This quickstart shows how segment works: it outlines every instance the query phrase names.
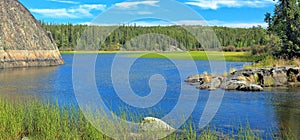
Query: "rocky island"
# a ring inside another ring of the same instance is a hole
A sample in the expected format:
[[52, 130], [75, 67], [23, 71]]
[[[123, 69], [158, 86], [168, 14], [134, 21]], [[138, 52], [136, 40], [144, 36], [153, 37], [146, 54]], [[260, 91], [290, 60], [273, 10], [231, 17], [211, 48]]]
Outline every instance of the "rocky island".
[[0, 68], [24, 67], [35, 66], [50, 66], [59, 65], [64, 63], [54, 41], [53, 40], [50, 32], [46, 32], [40, 25], [30, 12], [20, 3], [16, 0], [1, 0], [0, 3]]
[[283, 67], [257, 68], [237, 70], [232, 72], [229, 74], [222, 74], [224, 75], [216, 74], [207, 74], [207, 73], [193, 75], [189, 77], [184, 81], [192, 85], [195, 85], [199, 89], [216, 90], [214, 89], [220, 88], [226, 90], [254, 91], [263, 91], [265, 87], [289, 87], [300, 86], [300, 67], [285, 66]]

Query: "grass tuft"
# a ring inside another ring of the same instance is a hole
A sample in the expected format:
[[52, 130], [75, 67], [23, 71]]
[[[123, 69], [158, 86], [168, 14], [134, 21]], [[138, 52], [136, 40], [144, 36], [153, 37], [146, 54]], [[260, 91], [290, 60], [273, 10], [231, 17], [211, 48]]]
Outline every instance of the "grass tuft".
[[[110, 140], [110, 138], [100, 132], [90, 123], [86, 119], [82, 112], [77, 107], [71, 106], [62, 106], [57, 104], [46, 103], [36, 99], [30, 100], [18, 100], [10, 101], [0, 98], [0, 135], [1, 139], [21, 139], [25, 137], [32, 140], [47, 139], [89, 139]], [[202, 130], [200, 134], [196, 129], [195, 125], [192, 121], [188, 121], [181, 129], [165, 138], [165, 140], [184, 139], [192, 140], [197, 139], [211, 140], [212, 139], [261, 139], [259, 135], [250, 128], [250, 126], [245, 127], [241, 127], [237, 130], [224, 134], [222, 130], [219, 130], [208, 127]], [[114, 133], [116, 127], [122, 128], [124, 127], [117, 124], [111, 124], [102, 120], [99, 118], [95, 117], [95, 121], [101, 122], [99, 127], [104, 128]], [[279, 137], [286, 138], [295, 138], [291, 131], [280, 133]], [[130, 115], [131, 114], [121, 113], [121, 118], [136, 117], [137, 114]], [[99, 113], [102, 111], [94, 111], [93, 112]], [[145, 138], [149, 138], [153, 137], [151, 135]], [[92, 112], [90, 117], [93, 117]]]

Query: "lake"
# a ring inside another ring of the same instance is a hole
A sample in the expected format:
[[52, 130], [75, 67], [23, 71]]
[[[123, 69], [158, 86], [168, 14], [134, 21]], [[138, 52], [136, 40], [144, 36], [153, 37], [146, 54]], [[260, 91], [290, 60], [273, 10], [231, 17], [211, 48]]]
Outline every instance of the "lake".
[[[264, 138], [270, 138], [272, 133], [278, 133], [283, 129], [289, 128], [296, 136], [300, 137], [300, 88], [268, 88], [261, 92], [252, 92], [226, 91], [219, 109], [209, 125], [226, 131], [231, 131], [233, 127], [245, 126], [249, 126], [254, 130], [262, 134]], [[130, 111], [138, 112], [146, 116], [151, 115], [155, 117], [161, 118], [173, 109], [177, 102], [181, 92], [189, 93], [196, 90], [194, 86], [190, 86], [183, 82], [188, 75], [196, 74], [189, 71], [190, 67], [187, 62], [192, 60], [175, 60], [173, 61], [184, 66], [185, 70], [179, 72], [174, 63], [167, 59], [159, 59], [141, 58], [136, 60], [129, 72], [129, 80], [132, 91], [143, 98], [151, 92], [149, 85], [149, 79], [156, 74], [160, 74], [164, 79], [166, 83], [166, 87], [162, 87], [158, 84], [155, 85], [156, 90], [165, 90], [164, 97], [156, 104], [148, 108], [138, 108], [130, 106], [121, 100], [116, 92], [112, 83], [111, 74], [111, 69], [115, 54], [100, 54], [95, 63], [96, 70], [95, 75], [96, 85], [100, 94], [103, 99], [106, 106], [115, 112], [119, 112], [121, 107], [125, 107]], [[54, 67], [26, 68], [6, 69], [0, 70], [0, 96], [12, 100], [21, 98], [26, 99], [34, 97], [44, 100], [50, 101], [55, 103], [76, 105], [77, 101], [75, 97], [72, 81], [72, 69], [73, 55], [69, 54], [62, 55], [66, 65]], [[199, 97], [191, 117], [194, 123], [198, 123], [208, 99], [210, 92], [205, 90], [197, 90]], [[199, 73], [210, 72], [210, 65], [208, 61], [195, 61]], [[243, 62], [226, 62], [227, 72], [231, 68], [241, 69], [247, 63]], [[192, 95], [183, 97], [183, 103], [189, 103], [195, 96]], [[127, 87], [120, 85], [121, 91], [128, 91]], [[117, 78], [122, 80], [126, 75], [119, 74]], [[123, 56], [124, 61], [135, 59]], [[181, 84], [186, 84], [182, 90]], [[148, 113], [152, 111], [157, 113]]]

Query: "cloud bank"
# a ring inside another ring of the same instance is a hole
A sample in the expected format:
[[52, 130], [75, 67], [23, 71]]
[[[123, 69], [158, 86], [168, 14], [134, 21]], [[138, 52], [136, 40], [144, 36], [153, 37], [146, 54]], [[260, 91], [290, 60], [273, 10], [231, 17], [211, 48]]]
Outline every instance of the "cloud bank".
[[191, 1], [185, 2], [185, 4], [190, 5], [196, 6], [201, 8], [204, 9], [214, 9], [214, 10], [218, 9], [222, 7], [227, 7], [231, 8], [236, 7], [248, 7], [261, 8], [270, 5], [272, 5], [278, 1], [268, 0], [193, 0]]

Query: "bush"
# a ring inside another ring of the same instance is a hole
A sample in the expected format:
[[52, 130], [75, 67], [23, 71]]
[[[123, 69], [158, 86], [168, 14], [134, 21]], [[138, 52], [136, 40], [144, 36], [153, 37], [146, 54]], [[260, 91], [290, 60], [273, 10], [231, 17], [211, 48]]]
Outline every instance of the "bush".
[[281, 54], [280, 54], [282, 46], [283, 46], [282, 43], [281, 39], [278, 36], [272, 35], [271, 36], [267, 38], [267, 42], [268, 42], [266, 46], [265, 51], [274, 56], [277, 58], [281, 57]]
[[236, 49], [236, 47], [232, 45], [225, 47], [223, 47], [223, 51], [228, 52], [234, 52]]
[[257, 45], [251, 47], [251, 51], [252, 55], [261, 56], [267, 56], [271, 55], [275, 57], [276, 58], [278, 58], [282, 56], [281, 53], [280, 55], [282, 43], [279, 37], [274, 35], [270, 35], [272, 36], [267, 37], [266, 41], [268, 42], [265, 46], [261, 46]]

